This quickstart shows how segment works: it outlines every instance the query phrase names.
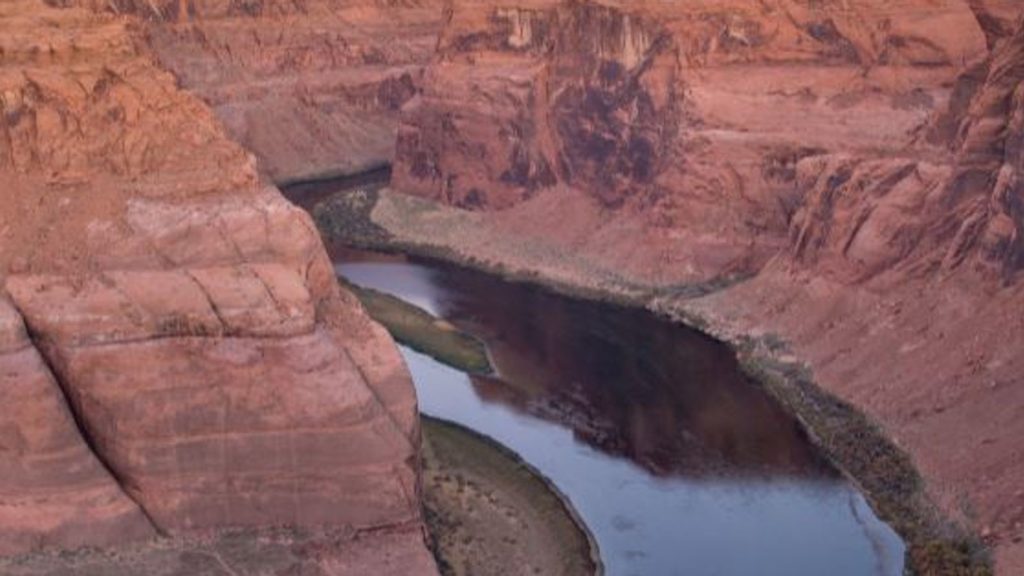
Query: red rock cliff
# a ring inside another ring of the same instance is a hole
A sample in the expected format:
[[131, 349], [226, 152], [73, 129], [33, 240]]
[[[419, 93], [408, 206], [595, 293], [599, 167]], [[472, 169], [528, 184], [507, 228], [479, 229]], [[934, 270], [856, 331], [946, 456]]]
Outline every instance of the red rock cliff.
[[[915, 137], [951, 96], [949, 85], [968, 63], [976, 63], [987, 55], [985, 32], [967, 3], [952, 0], [927, 9], [912, 1], [876, 6], [867, 1], [850, 10], [837, 2], [812, 8], [792, 1], [760, 6], [643, 3], [533, 2], [506, 9], [487, 2], [461, 3], [450, 15], [435, 64], [430, 68], [423, 96], [409, 106], [400, 132], [395, 187], [469, 208], [508, 208], [568, 187], [593, 197], [620, 222], [633, 222], [634, 232], [650, 237], [654, 248], [642, 260], [668, 259], [680, 265], [665, 270], [624, 258], [622, 264], [660, 281], [705, 279], [722, 273], [755, 271], [783, 245], [804, 193], [796, 183], [800, 159], [838, 153], [889, 159], [892, 155], [936, 159], [950, 156], [942, 147], [912, 146]], [[609, 248], [593, 239], [595, 253]]]
[[1024, 343], [1022, 269], [1024, 217], [1021, 156], [1024, 5], [997, 0], [774, 2], [481, 1], [456, 3], [448, 12], [437, 55], [425, 74], [423, 90], [403, 109], [393, 184], [396, 189], [477, 213], [463, 218], [488, 231], [484, 240], [453, 230], [437, 240], [483, 260], [505, 260], [529, 269], [532, 252], [541, 268], [552, 269], [553, 254], [571, 253], [574, 266], [682, 293], [699, 293], [725, 279], [753, 278], [704, 298], [660, 302], [700, 312], [720, 334], [778, 334], [791, 343], [794, 356], [811, 365], [820, 384], [871, 413], [912, 454], [937, 499], [951, 512], [974, 523], [996, 549], [1001, 574], [1023, 570], [1024, 456], [1018, 442], [1024, 434], [1024, 365], [1016, 358]]
[[[178, 89], [174, 77], [157, 67], [144, 45], [139, 19], [33, 0], [0, 4], [0, 288], [0, 398], [7, 409], [0, 418], [0, 556], [56, 548], [121, 545], [160, 534], [178, 537], [230, 529], [286, 526], [307, 531], [338, 530], [350, 535], [386, 528], [389, 552], [367, 557], [358, 550], [373, 548], [374, 536], [323, 551], [315, 562], [340, 562], [352, 573], [434, 573], [420, 534], [415, 397], [410, 380], [392, 341], [336, 283], [333, 271], [310, 219], [259, 177], [255, 159], [228, 138], [208, 106]], [[223, 563], [211, 573], [232, 570]]]
[[423, 66], [430, 60], [441, 25], [441, 0], [375, 0], [371, 2], [348, 0], [318, 0], [299, 2], [272, 0], [229, 1], [225, 0], [119, 0], [111, 3], [92, 0], [75, 0], [103, 11], [134, 15], [145, 24], [147, 42], [163, 66], [175, 74], [181, 86], [195, 93], [212, 107], [230, 136], [257, 155], [262, 172], [278, 183], [348, 174], [391, 163], [399, 108], [417, 91]]
[[[8, 298], [0, 309], [0, 354], [8, 398], [33, 408], [3, 420], [1, 445], [19, 464], [0, 479], [3, 494], [21, 494], [0, 506], [0, 525], [9, 553], [49, 546], [100, 545], [153, 533], [284, 522], [296, 524], [415, 525], [415, 431], [411, 387], [386, 336], [338, 291], [309, 221], [259, 180], [256, 164], [227, 135], [254, 151], [262, 171], [276, 182], [355, 171], [394, 159], [396, 189], [459, 207], [503, 240], [476, 247], [454, 226], [441, 241], [500, 260], [526, 245], [638, 283], [672, 290], [750, 276], [749, 280], [706, 297], [658, 303], [698, 311], [722, 334], [779, 334], [822, 385], [868, 411], [916, 460], [938, 501], [976, 525], [995, 548], [1001, 573], [1024, 570], [1024, 456], [1020, 449], [1024, 334], [1021, 229], [1021, 3], [1015, 0], [689, 2], [548, 0], [430, 2], [426, 1], [18, 0], [0, 7], [2, 108], [0, 266]], [[413, 537], [400, 574], [429, 562]]]

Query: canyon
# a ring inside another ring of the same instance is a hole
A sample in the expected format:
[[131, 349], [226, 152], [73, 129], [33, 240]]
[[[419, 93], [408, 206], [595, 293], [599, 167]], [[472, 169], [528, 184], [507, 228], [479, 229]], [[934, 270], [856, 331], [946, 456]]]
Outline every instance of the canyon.
[[[429, 574], [437, 571], [421, 537], [416, 401], [407, 371], [391, 339], [338, 284], [312, 220], [281, 197], [275, 185], [393, 166], [391, 186], [372, 210], [374, 224], [400, 241], [603, 295], [625, 289], [656, 310], [696, 323], [723, 340], [771, 339], [775, 355], [810, 369], [817, 385], [862, 410], [914, 459], [930, 497], [947, 516], [974, 529], [994, 552], [998, 575], [1024, 571], [1024, 358], [1024, 239], [1024, 7], [1016, 0], [771, 0], [767, 1], [481, 0], [11, 0], [0, 6], [0, 396], [11, 409], [0, 416], [0, 450], [13, 465], [0, 472], [0, 556], [140, 542], [141, 557], [202, 551], [211, 573], [232, 573], [217, 535], [233, 529], [269, 555], [283, 545], [285, 562], [322, 574]], [[6, 574], [60, 573], [62, 559], [1, 564]], [[285, 525], [300, 534], [263, 533]]]
[[910, 455], [925, 478], [928, 493], [948, 515], [977, 528], [994, 551], [999, 574], [1024, 570], [1024, 469], [1021, 457], [1022, 366], [1017, 353], [1024, 342], [1021, 275], [1024, 188], [1020, 184], [1024, 66], [1022, 8], [1015, 2], [788, 2], [745, 3], [577, 2], [516, 2], [515, 7], [464, 1], [451, 12], [420, 95], [403, 109], [392, 189], [429, 200], [426, 205], [386, 194], [373, 211], [374, 220], [403, 244], [420, 245], [571, 287], [649, 295], [648, 306], [696, 322], [727, 341], [768, 340], [777, 356], [812, 370], [815, 382], [868, 413]]

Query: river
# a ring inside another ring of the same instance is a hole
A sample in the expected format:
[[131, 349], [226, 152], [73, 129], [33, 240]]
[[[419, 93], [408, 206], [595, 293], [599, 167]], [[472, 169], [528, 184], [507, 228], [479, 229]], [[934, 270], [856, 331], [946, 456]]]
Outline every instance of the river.
[[[876, 516], [861, 493], [823, 459], [796, 422], [760, 386], [743, 375], [731, 350], [724, 344], [643, 310], [568, 298], [529, 284], [506, 281], [496, 276], [430, 260], [359, 252], [327, 241], [337, 273], [353, 283], [397, 296], [483, 339], [498, 374], [487, 377], [466, 374], [405, 347], [401, 350], [412, 373], [422, 413], [466, 426], [510, 448], [550, 480], [570, 502], [595, 538], [606, 574], [613, 576], [896, 576], [903, 574], [905, 546], [897, 534]], [[330, 182], [293, 186], [285, 193], [311, 212], [317, 202], [349, 189], [377, 189], [387, 184], [389, 172], [385, 170]]]
[[497, 373], [491, 377], [470, 376], [407, 348], [402, 351], [413, 375], [422, 413], [462, 424], [509, 447], [546, 476], [568, 498], [594, 536], [607, 574], [622, 576], [696, 575], [745, 576], [896, 576], [902, 573], [904, 547], [898, 536], [875, 516], [862, 495], [820, 457], [795, 420], [742, 374], [731, 351], [721, 343], [644, 311], [562, 297], [532, 285], [508, 282], [491, 275], [430, 261], [333, 249], [337, 273], [356, 284], [386, 292], [422, 308], [485, 340]]

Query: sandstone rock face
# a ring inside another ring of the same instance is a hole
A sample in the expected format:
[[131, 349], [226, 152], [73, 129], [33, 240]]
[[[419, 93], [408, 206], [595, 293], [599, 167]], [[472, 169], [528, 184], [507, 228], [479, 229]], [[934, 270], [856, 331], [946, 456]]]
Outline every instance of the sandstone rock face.
[[[524, 264], [534, 255], [571, 253], [573, 270], [589, 270], [593, 278], [618, 277], [673, 293], [700, 293], [729, 279], [753, 278], [708, 297], [675, 303], [700, 313], [722, 334], [775, 334], [790, 342], [795, 356], [808, 363], [824, 386], [867, 410], [914, 456], [935, 496], [955, 515], [974, 523], [995, 547], [1000, 573], [1024, 571], [1021, 449], [1024, 366], [1013, 359], [1024, 342], [1021, 320], [1024, 196], [1021, 161], [1024, 7], [1017, 1], [989, 0], [713, 3], [582, 1], [479, 2], [461, 2], [449, 13], [434, 62], [425, 73], [423, 91], [402, 110], [393, 188], [470, 211], [466, 228], [488, 232], [460, 240], [453, 224], [439, 241], [477, 258]], [[553, 268], [555, 257], [537, 256], [541, 268]], [[403, 218], [387, 216], [399, 228]]]
[[[0, 470], [0, 554], [86, 545], [277, 524], [347, 528], [393, 527], [357, 540], [350, 553], [299, 554], [285, 538], [282, 568], [317, 573], [431, 573], [433, 564], [419, 540], [415, 402], [407, 375], [388, 337], [338, 288], [311, 223], [260, 178], [281, 182], [355, 171], [394, 160], [395, 188], [474, 212], [467, 219], [508, 242], [483, 246], [490, 260], [526, 244], [553, 268], [564, 253], [600, 273], [664, 289], [719, 286], [721, 280], [754, 276], [745, 283], [679, 305], [701, 312], [720, 333], [779, 334], [827, 388], [863, 407], [913, 454], [937, 499], [984, 530], [1005, 575], [1024, 570], [1021, 436], [1022, 252], [1022, 6], [1017, 0], [859, 0], [740, 2], [419, 0], [356, 2], [345, 0], [13, 0], [0, 5], [0, 281], [10, 305], [0, 304], [0, 359], [4, 399], [32, 409], [0, 419], [0, 447], [18, 465]], [[133, 564], [73, 567], [101, 573], [229, 574], [247, 565], [212, 544], [186, 542]], [[67, 573], [44, 560], [0, 567], [18, 574]], [[457, 246], [460, 227], [450, 226], [444, 239]]]
[[[949, 85], [965, 65], [986, 57], [986, 36], [967, 3], [953, 0], [928, 9], [913, 1], [884, 5], [863, 1], [850, 10], [840, 3], [780, 2], [754, 7], [744, 3], [678, 6], [661, 3], [529, 2], [508, 6], [493, 2], [462, 2], [449, 16], [435, 63], [428, 69], [423, 94], [408, 105], [399, 131], [395, 188], [471, 209], [504, 209], [538, 221], [537, 232], [553, 228], [541, 215], [557, 205], [586, 213], [564, 189], [574, 188], [597, 200], [607, 214], [572, 236], [572, 242], [654, 281], [700, 280], [718, 275], [753, 272], [786, 243], [787, 231], [802, 194], [796, 185], [798, 161], [809, 156], [855, 152], [884, 157], [907, 154], [906, 146], [950, 97]], [[640, 235], [649, 248], [642, 264], [614, 247], [629, 235]], [[913, 158], [949, 155], [941, 149], [909, 152]]]
[[12, 277], [6, 285], [34, 331], [47, 337], [46, 349], [95, 448], [163, 532], [228, 526], [325, 525], [340, 520], [360, 528], [406, 522], [417, 506], [415, 469], [403, 460], [416, 454], [409, 430], [399, 429], [346, 352], [341, 335], [316, 326], [309, 294], [293, 270], [247, 267], [163, 272], [116, 273], [74, 286], [68, 277]]
[[4, 462], [4, 472], [0, 476], [0, 491], [5, 495], [0, 506], [0, 556], [39, 547], [58, 546], [112, 545], [126, 539], [153, 536], [153, 528], [138, 506], [125, 493], [88, 447], [80, 434], [62, 393], [39, 354], [26, 338], [20, 317], [8, 303], [0, 300], [0, 400], [6, 408], [0, 420], [0, 449]]
[[[468, 208], [509, 207], [563, 180], [591, 190], [606, 204], [615, 205], [652, 182], [663, 168], [665, 152], [675, 143], [681, 118], [681, 102], [671, 39], [663, 27], [610, 7], [584, 3], [561, 9], [554, 5], [518, 8], [460, 7], [451, 14], [422, 101], [411, 107], [399, 139], [400, 170], [397, 185]], [[469, 83], [459, 76], [471, 76]]]
[[915, 276], [935, 270], [951, 271], [968, 262], [985, 268], [1007, 282], [1013, 282], [1021, 267], [1022, 200], [1020, 173], [1021, 84], [1024, 79], [1024, 30], [1019, 30], [997, 42], [989, 57], [967, 70], [957, 81], [948, 107], [939, 110], [926, 135], [929, 141], [943, 144], [952, 155], [926, 158], [904, 154], [899, 158], [883, 159], [852, 155], [812, 157], [798, 165], [798, 187], [805, 201], [791, 221], [790, 234], [795, 260], [818, 267], [827, 262], [832, 277], [844, 281], [858, 282], [898, 267]]
[[[402, 545], [401, 573], [433, 573], [433, 563], [419, 536], [418, 424], [412, 384], [392, 341], [336, 283], [332, 269], [309, 217], [260, 180], [254, 159], [227, 138], [211, 110], [176, 87], [174, 76], [160, 70], [144, 47], [138, 19], [55, 2], [20, 0], [0, 5], [0, 196], [0, 283], [11, 303], [0, 302], [0, 394], [11, 409], [0, 420], [0, 450], [12, 458], [0, 470], [0, 555], [88, 545], [109, 546], [162, 534], [176, 536], [281, 526], [308, 531], [388, 529]], [[371, 570], [372, 558], [355, 543], [345, 543], [351, 554], [333, 554], [331, 562], [354, 563], [350, 571]], [[366, 550], [379, 548], [366, 536]]]
[[258, 156], [262, 172], [279, 183], [357, 172], [392, 162], [399, 108], [417, 92], [422, 69], [432, 56], [441, 22], [442, 2], [438, 0], [393, 1], [318, 0], [301, 2], [270, 0], [188, 0], [178, 1], [119, 0], [115, 2], [75, 0], [100, 10], [134, 15], [146, 23], [147, 42], [162, 64], [176, 75], [180, 84], [208, 102], [231, 136]]

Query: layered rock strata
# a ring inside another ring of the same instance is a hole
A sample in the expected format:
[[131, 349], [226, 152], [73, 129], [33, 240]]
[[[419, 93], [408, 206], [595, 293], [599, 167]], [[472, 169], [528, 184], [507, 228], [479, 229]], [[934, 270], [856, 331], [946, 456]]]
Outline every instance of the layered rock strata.
[[0, 421], [0, 452], [4, 457], [4, 472], [0, 477], [0, 493], [5, 494], [0, 510], [0, 556], [40, 547], [53, 546], [72, 547], [109, 544], [118, 540], [154, 536], [153, 528], [138, 506], [126, 494], [82, 438], [62, 392], [39, 353], [31, 344], [24, 332], [20, 317], [7, 302], [0, 301], [0, 400], [6, 408]]
[[175, 78], [159, 68], [146, 48], [138, 19], [51, 2], [20, 0], [0, 5], [0, 282], [10, 303], [3, 302], [0, 359], [4, 366], [2, 395], [12, 408], [3, 419], [0, 449], [12, 458], [0, 471], [0, 527], [5, 555], [52, 549], [120, 545], [161, 535], [188, 537], [226, 530], [286, 527], [308, 536], [339, 529], [350, 535], [341, 549], [325, 545], [332, 562], [355, 562], [349, 574], [372, 569], [373, 537], [350, 540], [364, 531], [386, 528], [404, 573], [434, 573], [433, 563], [422, 542], [419, 519], [418, 425], [412, 384], [391, 339], [338, 284], [311, 220], [260, 178], [254, 158], [229, 140], [208, 106], [177, 88]]
[[401, 242], [430, 245], [470, 258], [584, 287], [624, 287], [632, 294], [657, 293], [656, 307], [699, 315], [717, 335], [738, 339], [758, 336], [790, 344], [786, 359], [808, 363], [820, 385], [869, 412], [914, 457], [934, 498], [951, 514], [974, 525], [996, 552], [999, 573], [1013, 574], [1023, 568], [1024, 504], [1021, 438], [1024, 367], [1015, 358], [1024, 341], [1021, 317], [1022, 199], [1020, 149], [1022, 6], [1004, 1], [694, 3], [553, 1], [460, 3], [449, 15], [434, 62], [426, 72], [423, 90], [403, 111], [393, 183], [395, 190], [458, 208], [454, 213], [386, 195], [372, 216]]
[[443, 2], [436, 0], [393, 1], [318, 0], [299, 2], [272, 0], [191, 0], [155, 2], [140, 0], [97, 1], [74, 0], [107, 12], [133, 15], [145, 25], [148, 44], [164, 67], [176, 74], [179, 83], [210, 105], [231, 137], [259, 157], [261, 171], [278, 184], [355, 173], [392, 162], [399, 108], [417, 92], [423, 67], [430, 61], [440, 28]]
[[[925, 130], [932, 114], [946, 106], [956, 74], [987, 55], [986, 37], [967, 3], [954, 0], [927, 9], [912, 1], [886, 5], [825, 3], [813, 8], [794, 1], [755, 6], [646, 3], [536, 2], [508, 7], [491, 2], [467, 2], [454, 10], [444, 31], [435, 62], [428, 71], [423, 94], [408, 105], [399, 136], [394, 187], [468, 209], [505, 209], [523, 230], [553, 234], [656, 284], [754, 272], [787, 243], [787, 229], [802, 200], [796, 181], [799, 161], [832, 153], [947, 158], [941, 147], [906, 150], [917, 131]], [[587, 216], [567, 226], [552, 226], [556, 205]], [[639, 259], [625, 246], [641, 237], [647, 249]]]
[[[264, 172], [279, 182], [349, 172], [395, 159], [395, 189], [458, 208], [443, 211], [391, 196], [373, 216], [399, 237], [588, 286], [628, 285], [634, 294], [656, 289], [660, 308], [699, 314], [722, 336], [758, 336], [788, 342], [787, 358], [808, 363], [822, 386], [866, 410], [911, 454], [945, 509], [973, 523], [996, 551], [998, 571], [1013, 575], [1024, 567], [1021, 431], [1021, 223], [1021, 4], [1015, 0], [691, 2], [549, 0], [436, 2], [255, 1], [19, 0], [0, 6], [2, 91], [0, 265], [11, 304], [0, 357], [38, 406], [69, 426], [41, 431], [13, 417], [3, 433], [25, 464], [2, 480], [25, 492], [23, 500], [0, 508], [13, 551], [109, 542], [158, 530], [172, 533], [270, 522], [315, 525], [329, 516], [354, 525], [415, 524], [415, 424], [408, 381], [387, 338], [340, 292], [307, 219], [260, 182], [253, 160], [224, 137], [211, 108], [230, 135], [254, 151]], [[29, 489], [41, 463], [73, 469], [88, 490], [42, 514], [23, 513], [56, 500]], [[102, 521], [89, 531], [61, 521], [86, 511]], [[340, 488], [317, 471], [353, 471]], [[303, 392], [284, 401], [270, 378]], [[402, 538], [411, 557], [424, 562], [417, 539]], [[182, 410], [156, 411], [162, 397], [181, 402]], [[34, 348], [19, 338], [20, 315], [27, 321]], [[343, 426], [373, 450], [344, 443]], [[299, 402], [323, 394], [337, 398], [329, 406]], [[324, 383], [328, 373], [344, 374], [341, 391]]]

